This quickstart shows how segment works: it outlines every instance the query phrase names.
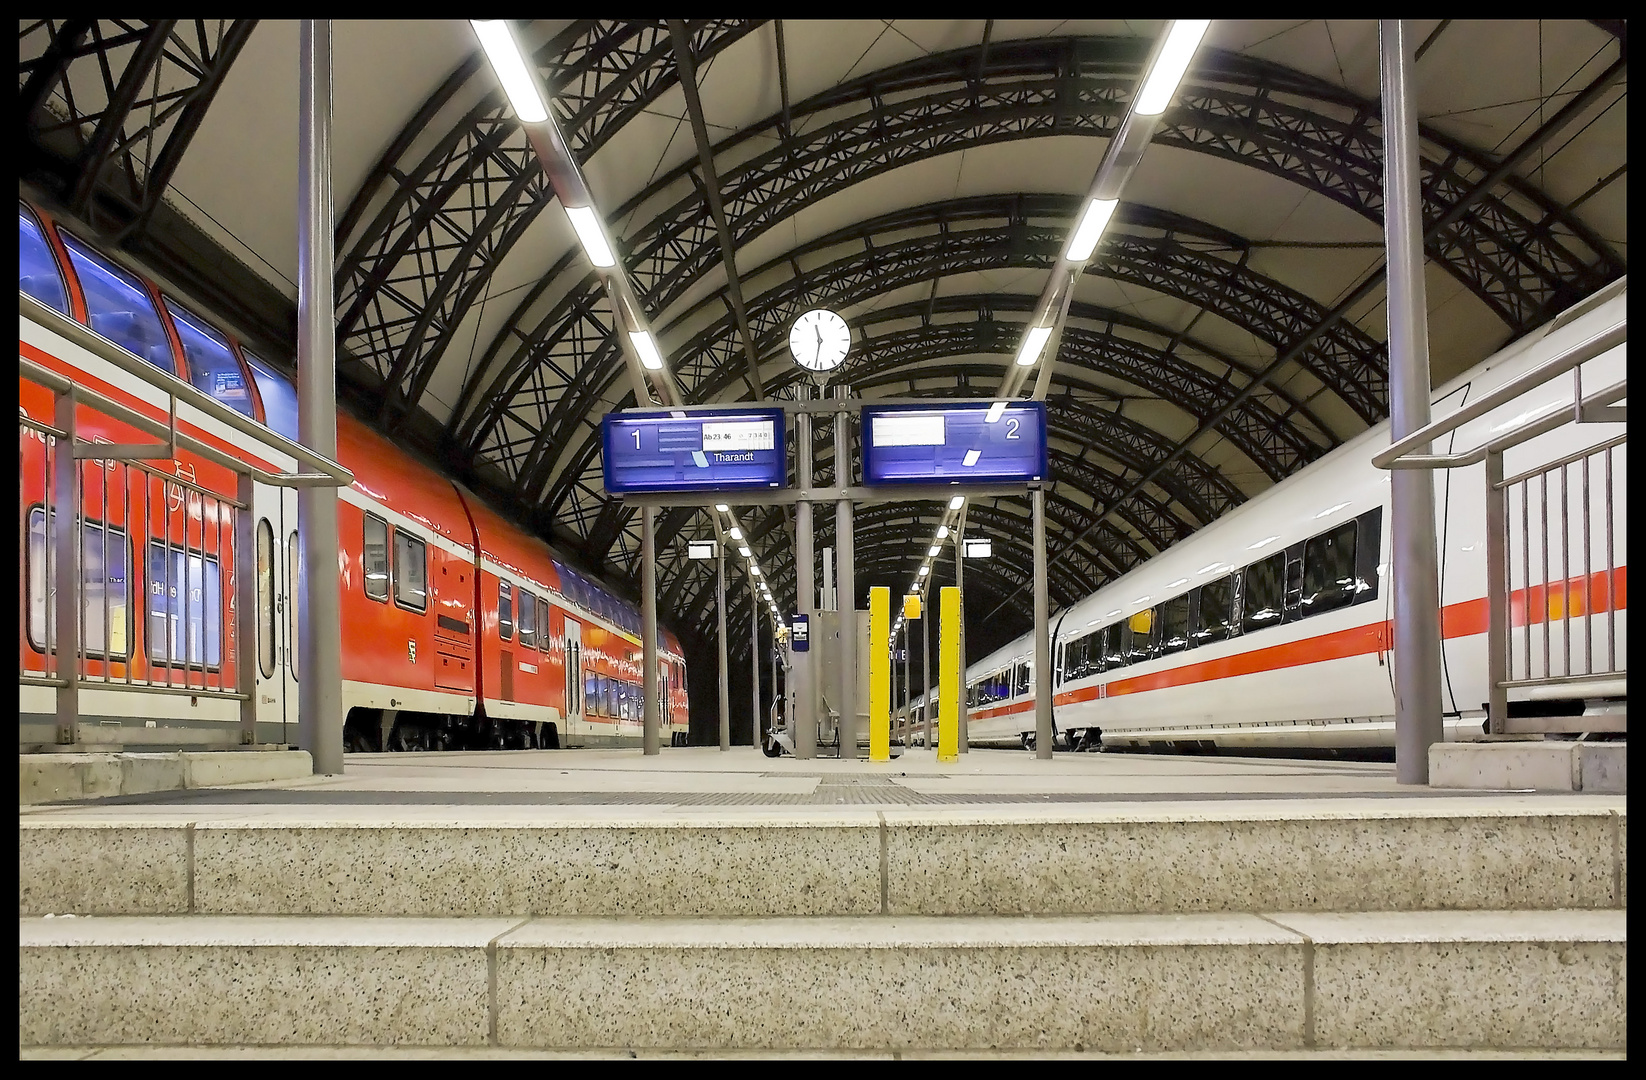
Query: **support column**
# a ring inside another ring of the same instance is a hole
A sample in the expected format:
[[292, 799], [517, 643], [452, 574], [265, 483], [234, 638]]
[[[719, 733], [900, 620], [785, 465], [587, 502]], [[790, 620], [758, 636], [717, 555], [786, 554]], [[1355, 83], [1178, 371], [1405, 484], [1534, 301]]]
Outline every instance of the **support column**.
[[966, 662], [963, 571], [964, 535], [969, 504], [963, 504], [954, 533], [955, 557], [955, 586], [957, 595], [958, 641], [960, 673], [959, 692], [957, 703], [958, 727], [958, 753], [966, 755], [969, 751], [969, 731], [967, 690], [965, 676]]
[[[795, 680], [795, 708], [791, 731], [797, 760], [808, 760], [815, 757], [817, 732], [816, 688], [809, 641], [807, 652], [792, 652], [792, 669]], [[809, 502], [801, 501], [796, 504], [796, 570], [797, 612], [808, 617], [808, 634], [816, 634], [816, 618], [812, 508]], [[810, 488], [812, 483], [812, 427], [810, 414], [801, 412], [796, 417], [797, 457], [797, 486], [803, 490]], [[804, 399], [804, 383], [800, 385]]]
[[[848, 498], [836, 502], [836, 562], [837, 616], [840, 633], [837, 698], [840, 704], [840, 758], [856, 759], [858, 754], [856, 719], [858, 707], [858, 688], [856, 643], [854, 506]], [[847, 489], [851, 480], [848, 413], [842, 411], [834, 415], [834, 455], [837, 487]], [[849, 396], [849, 387], [839, 385], [836, 389], [836, 397], [843, 399]]]
[[942, 762], [954, 762], [958, 760], [958, 715], [956, 703], [959, 699], [958, 688], [961, 682], [961, 666], [958, 619], [959, 603], [958, 588], [946, 587], [941, 590], [942, 600], [942, 621], [940, 630], [939, 675], [939, 691], [941, 706], [941, 716], [939, 727], [937, 761]]
[[[1381, 69], [1383, 116], [1387, 318], [1392, 441], [1399, 440], [1429, 424], [1431, 391], [1424, 277], [1415, 90], [1411, 83], [1411, 23], [1399, 20], [1381, 21]], [[1430, 470], [1393, 469], [1391, 518], [1394, 627], [1394, 673], [1397, 782], [1405, 784], [1428, 783], [1428, 746], [1444, 739], [1441, 712], [1439, 606], [1433, 474]], [[1416, 454], [1430, 453], [1428, 445], [1414, 448]]]
[[882, 762], [889, 761], [890, 721], [889, 588], [879, 586], [870, 588], [869, 603], [870, 637], [869, 642], [869, 703], [868, 712], [870, 761]]
[[[913, 725], [912, 709], [912, 685], [911, 676], [912, 654], [912, 626], [907, 615], [905, 614], [902, 633], [903, 669], [902, 696], [905, 725]], [[929, 747], [929, 738], [924, 745]]]
[[759, 632], [760, 612], [760, 598], [751, 578], [750, 582], [751, 598], [751, 640], [750, 644], [751, 680], [751, 746], [758, 749], [762, 743], [762, 720], [760, 674], [760, 636]]
[[659, 675], [657, 641], [656, 590], [655, 507], [642, 507], [642, 569], [643, 701], [643, 755], [652, 756], [660, 754]]
[[1033, 589], [1034, 625], [1033, 686], [1037, 758], [1049, 760], [1053, 755], [1053, 740], [1051, 668], [1046, 542], [1044, 514], [1044, 491], [1036, 487], [1031, 493], [1033, 517], [1034, 577]]
[[[299, 432], [301, 444], [331, 460], [337, 458], [335, 357], [334, 224], [331, 178], [331, 21], [302, 19], [300, 26], [299, 192], [298, 235], [299, 282], [298, 345]], [[343, 732], [337, 490], [327, 485], [301, 488], [297, 496], [301, 573], [299, 584], [299, 746], [311, 753], [314, 774], [343, 773]]]
[[82, 548], [80, 465], [73, 454], [76, 442], [76, 403], [71, 393], [57, 393], [54, 410], [54, 425], [65, 434], [51, 443], [52, 474], [50, 491], [42, 526], [50, 553], [50, 587], [54, 598], [45, 616], [48, 620], [46, 638], [55, 648], [53, 675], [61, 681], [55, 692], [55, 744], [72, 745], [77, 741], [79, 718], [78, 682], [81, 674]]
[[718, 620], [719, 726], [719, 745], [722, 752], [729, 751], [731, 743], [729, 703], [729, 670], [727, 654], [727, 624], [724, 541], [717, 543], [716, 574]]

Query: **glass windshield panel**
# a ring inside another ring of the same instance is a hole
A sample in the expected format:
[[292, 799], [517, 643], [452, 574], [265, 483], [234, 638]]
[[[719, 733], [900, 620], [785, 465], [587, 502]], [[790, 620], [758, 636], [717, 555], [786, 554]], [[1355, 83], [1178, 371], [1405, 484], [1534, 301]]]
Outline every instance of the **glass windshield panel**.
[[1235, 579], [1233, 574], [1205, 584], [1201, 589], [1199, 626], [1194, 635], [1196, 644], [1226, 639], [1233, 631], [1233, 607]]
[[19, 221], [19, 271], [20, 291], [66, 315], [69, 311], [67, 291], [53, 253], [41, 227], [30, 212], [20, 206]]
[[82, 287], [91, 329], [143, 360], [172, 375], [177, 374], [170, 344], [150, 297], [137, 277], [107, 261], [67, 233], [60, 233]]
[[1278, 624], [1282, 617], [1284, 589], [1285, 555], [1283, 551], [1245, 568], [1242, 592], [1243, 600], [1242, 630], [1247, 632]]
[[298, 406], [297, 397], [291, 382], [253, 354], [243, 350], [243, 354], [257, 386], [264, 410], [266, 426], [285, 438], [298, 443]]
[[225, 405], [250, 418], [255, 418], [250, 389], [246, 385], [244, 375], [226, 340], [204, 322], [166, 297], [166, 306], [173, 319], [183, 346], [191, 383], [198, 389]]

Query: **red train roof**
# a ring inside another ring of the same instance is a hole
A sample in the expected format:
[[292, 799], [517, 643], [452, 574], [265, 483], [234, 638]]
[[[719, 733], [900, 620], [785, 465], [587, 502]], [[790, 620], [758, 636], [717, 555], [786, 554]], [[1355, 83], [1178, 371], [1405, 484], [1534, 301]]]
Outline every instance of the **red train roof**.
[[461, 546], [472, 549], [475, 543], [462, 504], [449, 480], [419, 462], [362, 423], [340, 411], [337, 418], [338, 460], [355, 474], [353, 488]]

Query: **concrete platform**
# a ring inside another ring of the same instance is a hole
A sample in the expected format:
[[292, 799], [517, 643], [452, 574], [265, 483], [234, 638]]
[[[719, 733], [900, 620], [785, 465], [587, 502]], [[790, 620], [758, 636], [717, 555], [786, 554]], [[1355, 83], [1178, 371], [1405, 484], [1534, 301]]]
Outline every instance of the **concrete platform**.
[[1431, 787], [1496, 790], [1509, 789], [1610, 794], [1627, 794], [1627, 742], [1508, 741], [1477, 743], [1447, 743], [1432, 745], [1429, 752]]
[[1626, 1046], [1626, 922], [1623, 912], [1561, 911], [1275, 915], [700, 920], [130, 917], [20, 920], [20, 1044], [347, 1044], [583, 1048], [615, 1045], [655, 1049], [1058, 1050], [1298, 1050], [1312, 1048], [1549, 1047], [1616, 1049]]
[[200, 751], [20, 754], [20, 805], [26, 805], [298, 779], [312, 775], [312, 756], [306, 751], [266, 748], [224, 751]]

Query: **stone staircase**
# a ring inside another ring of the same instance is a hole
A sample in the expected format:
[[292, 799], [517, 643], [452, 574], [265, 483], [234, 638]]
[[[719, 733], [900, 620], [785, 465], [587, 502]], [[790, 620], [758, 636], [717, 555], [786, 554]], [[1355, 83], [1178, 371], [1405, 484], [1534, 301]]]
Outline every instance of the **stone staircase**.
[[20, 822], [20, 1043], [24, 1046], [393, 1046], [675, 1050], [1024, 1051], [1284, 1051], [1318, 1049], [1626, 1049], [1626, 812], [1620, 799], [1590, 807], [1439, 799], [1294, 810], [1280, 803], [1198, 808], [754, 811], [658, 820], [627, 808], [549, 824], [525, 808], [262, 807], [254, 819], [199, 813], [187, 820], [23, 816]]

